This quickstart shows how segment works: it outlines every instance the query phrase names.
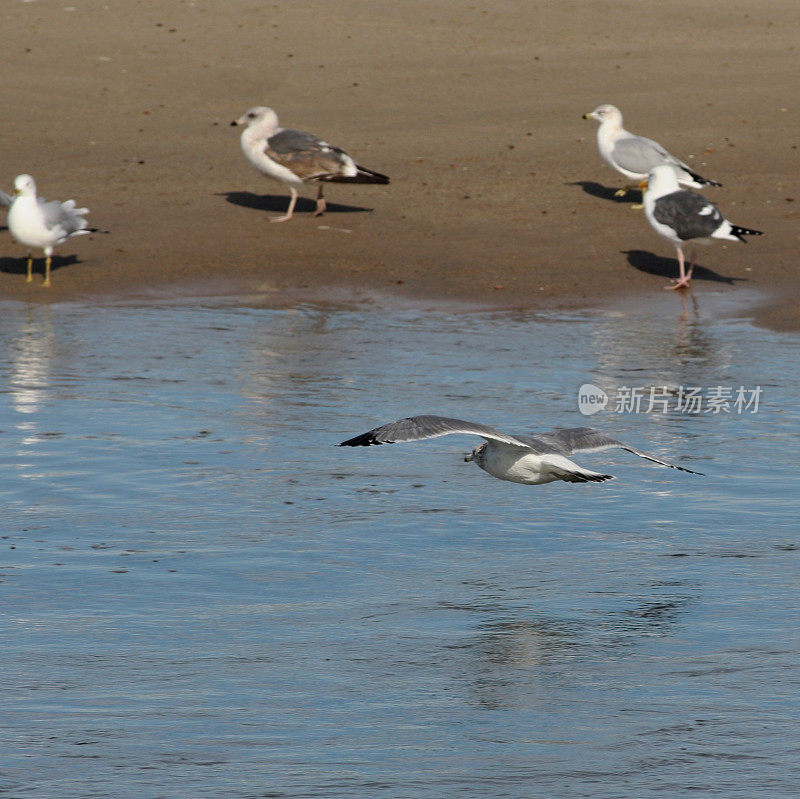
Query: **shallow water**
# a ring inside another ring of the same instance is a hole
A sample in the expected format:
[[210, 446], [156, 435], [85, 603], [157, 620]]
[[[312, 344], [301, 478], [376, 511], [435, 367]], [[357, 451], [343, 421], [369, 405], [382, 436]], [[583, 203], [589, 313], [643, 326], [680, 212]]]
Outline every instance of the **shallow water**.
[[[800, 540], [797, 517], [798, 339], [754, 328], [743, 318], [725, 318], [667, 294], [647, 308], [575, 313], [462, 312], [368, 304], [347, 308], [247, 309], [234, 302], [34, 306], [0, 302], [0, 353], [6, 378], [0, 400], [3, 532], [0, 542], [2, 669], [0, 795], [7, 797], [511, 797], [790, 797], [800, 793], [798, 578]], [[350, 450], [333, 444], [389, 420], [426, 411], [482, 421], [513, 433], [588, 423], [703, 473], [703, 477], [660, 468], [625, 453], [584, 454], [578, 462], [618, 476], [607, 484], [524, 486], [494, 480], [462, 457], [477, 441], [455, 436], [414, 444]], [[577, 413], [578, 387], [586, 382], [613, 394], [632, 386], [763, 387], [758, 413], [615, 413], [612, 406], [588, 419]]]

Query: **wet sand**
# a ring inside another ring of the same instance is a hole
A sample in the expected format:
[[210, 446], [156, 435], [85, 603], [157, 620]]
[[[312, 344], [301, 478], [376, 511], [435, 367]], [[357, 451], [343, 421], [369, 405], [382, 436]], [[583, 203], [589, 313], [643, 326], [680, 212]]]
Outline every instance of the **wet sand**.
[[[596, 123], [580, 116], [604, 101], [620, 106], [629, 130], [655, 138], [723, 188], [704, 191], [733, 222], [768, 234], [745, 245], [732, 242], [701, 249], [693, 290], [751, 288], [778, 298], [763, 315], [768, 324], [798, 329], [797, 283], [800, 116], [796, 82], [800, 69], [800, 11], [793, 0], [691, 2], [675, 0], [644, 6], [639, 2], [485, 3], [343, 0], [336, 3], [298, 2], [276, 6], [250, 0], [166, 3], [131, 0], [56, 2], [9, 0], [1, 12], [7, 67], [0, 75], [4, 104], [1, 186], [8, 191], [16, 173], [31, 172], [46, 198], [73, 198], [90, 208], [89, 223], [111, 232], [71, 240], [57, 250], [51, 290], [24, 281], [24, 249], [0, 232], [0, 290], [5, 298], [51, 301], [124, 294], [242, 292], [272, 304], [288, 297], [381, 292], [512, 306], [593, 303], [596, 298], [659, 292], [678, 267], [672, 246], [654, 234], [640, 212], [612, 195], [624, 180], [601, 163], [595, 143]], [[348, 150], [360, 164], [392, 176], [390, 186], [330, 185], [328, 214], [314, 220], [308, 198], [288, 224], [269, 223], [288, 204], [288, 190], [260, 176], [245, 162], [231, 121], [254, 103], [274, 106], [285, 126], [309, 130]]]

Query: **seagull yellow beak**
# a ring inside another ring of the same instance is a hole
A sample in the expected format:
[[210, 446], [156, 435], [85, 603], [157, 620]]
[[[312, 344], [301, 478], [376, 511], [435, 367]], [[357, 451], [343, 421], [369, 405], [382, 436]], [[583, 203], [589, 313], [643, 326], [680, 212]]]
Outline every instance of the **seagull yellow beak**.
[[648, 183], [647, 179], [643, 179], [638, 185], [638, 188], [643, 191], [647, 189], [648, 185]]

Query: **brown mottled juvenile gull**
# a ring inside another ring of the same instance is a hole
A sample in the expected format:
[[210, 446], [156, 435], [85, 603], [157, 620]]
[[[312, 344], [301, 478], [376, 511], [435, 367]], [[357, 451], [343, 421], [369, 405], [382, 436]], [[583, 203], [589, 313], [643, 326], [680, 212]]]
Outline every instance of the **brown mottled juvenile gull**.
[[231, 125], [245, 125], [241, 138], [242, 149], [249, 162], [264, 175], [287, 185], [292, 194], [286, 215], [272, 218], [271, 222], [282, 222], [291, 219], [298, 196], [298, 188], [306, 183], [315, 182], [319, 184], [314, 217], [323, 214], [326, 208], [323, 190], [323, 182], [389, 184], [388, 176], [361, 167], [342, 149], [331, 145], [311, 133], [279, 127], [277, 114], [271, 108], [259, 106], [251, 108]]
[[465, 456], [465, 461], [473, 461], [481, 468], [496, 478], [518, 483], [536, 485], [561, 480], [572, 483], [601, 482], [615, 478], [611, 475], [595, 472], [578, 465], [567, 457], [577, 452], [591, 452], [612, 449], [622, 449], [657, 464], [693, 474], [701, 474], [646, 453], [588, 427], [564, 428], [532, 435], [507, 435], [483, 424], [433, 415], [420, 415], [399, 420], [379, 427], [343, 442], [339, 446], [365, 446], [422, 440], [457, 433], [478, 435], [487, 441]]
[[746, 242], [744, 235], [764, 235], [761, 231], [746, 228], [735, 225], [726, 220], [715, 205], [699, 194], [681, 189], [673, 169], [668, 166], [657, 166], [649, 173], [647, 189], [644, 194], [644, 212], [649, 223], [658, 234], [674, 244], [678, 256], [680, 275], [667, 289], [675, 289], [687, 287], [691, 279], [694, 266], [695, 252], [691, 251], [689, 269], [685, 270], [682, 246], [687, 242], [709, 244], [718, 239]]
[[617, 191], [615, 196], [624, 196], [628, 190], [638, 188], [638, 184], [645, 179], [652, 168], [659, 165], [668, 165], [672, 167], [680, 184], [694, 188], [700, 188], [706, 185], [721, 186], [720, 183], [702, 177], [656, 142], [650, 139], [636, 135], [624, 129], [622, 125], [623, 119], [620, 110], [611, 104], [599, 105], [594, 111], [582, 115], [584, 119], [593, 118], [600, 123], [597, 134], [598, 149], [603, 160], [611, 167], [630, 180], [632, 184]]

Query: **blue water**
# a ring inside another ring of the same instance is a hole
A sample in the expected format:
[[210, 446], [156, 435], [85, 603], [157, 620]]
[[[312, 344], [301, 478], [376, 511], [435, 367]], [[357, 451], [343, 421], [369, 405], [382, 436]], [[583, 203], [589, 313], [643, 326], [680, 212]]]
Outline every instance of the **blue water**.
[[[745, 318], [720, 315], [704, 295], [686, 307], [667, 293], [647, 306], [565, 313], [500, 313], [365, 303], [347, 307], [247, 308], [234, 301], [32, 305], [0, 302], [0, 350], [4, 379], [0, 395], [2, 671], [0, 796], [30, 799], [86, 797], [431, 797], [793, 797], [800, 794], [800, 587], [798, 338], [754, 328]], [[604, 484], [523, 486], [495, 480], [462, 458], [478, 441], [456, 436], [407, 445], [345, 450], [333, 445], [381, 423], [425, 411], [482, 421], [512, 433], [589, 423], [706, 476], [660, 468], [625, 453], [586, 454], [576, 460], [619, 478]], [[622, 387], [763, 387], [757, 413], [615, 413], [612, 406], [588, 419], [578, 414], [577, 388], [588, 381], [612, 395]]]

